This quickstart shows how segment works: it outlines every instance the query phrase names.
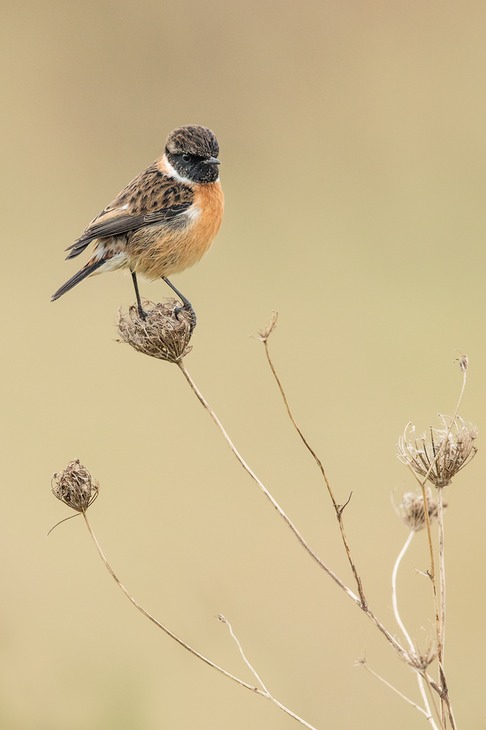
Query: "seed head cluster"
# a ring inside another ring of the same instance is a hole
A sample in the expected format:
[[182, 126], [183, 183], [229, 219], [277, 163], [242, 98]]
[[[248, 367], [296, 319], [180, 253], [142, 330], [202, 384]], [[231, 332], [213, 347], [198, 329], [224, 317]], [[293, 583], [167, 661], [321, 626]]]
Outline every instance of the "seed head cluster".
[[176, 300], [168, 299], [155, 305], [149, 302], [146, 308], [147, 315], [145, 319], [141, 317], [136, 306], [131, 306], [127, 313], [119, 312], [118, 331], [122, 340], [138, 351], [152, 357], [173, 363], [177, 363], [185, 357], [192, 349], [189, 344], [194, 326], [193, 314], [181, 308]]
[[410, 492], [403, 494], [401, 501], [396, 509], [403, 521], [411, 531], [417, 532], [423, 529], [427, 525], [426, 514], [426, 510], [428, 514], [429, 522], [432, 522], [437, 516], [438, 506], [432, 495], [432, 491], [429, 487], [426, 491], [426, 508], [425, 507], [423, 495]]
[[53, 475], [51, 484], [53, 493], [56, 497], [69, 507], [79, 512], [85, 512], [97, 497], [99, 492], [99, 487], [98, 482], [93, 479], [90, 473], [86, 468], [79, 460], [73, 460], [63, 470]]
[[476, 454], [477, 448], [474, 443], [478, 433], [477, 428], [472, 424], [465, 421], [458, 416], [454, 419], [443, 415], [439, 417], [442, 422], [442, 426], [438, 428], [430, 428], [429, 432], [419, 437], [415, 436], [415, 425], [408, 423], [403, 434], [398, 443], [398, 458], [405, 464], [411, 467], [416, 474], [427, 479], [439, 489], [450, 484], [452, 479]]

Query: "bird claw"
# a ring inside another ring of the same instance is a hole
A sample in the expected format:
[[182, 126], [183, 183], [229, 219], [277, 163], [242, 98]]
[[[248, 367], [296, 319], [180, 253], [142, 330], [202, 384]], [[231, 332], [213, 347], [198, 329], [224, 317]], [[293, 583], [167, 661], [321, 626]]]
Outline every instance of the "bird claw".
[[195, 312], [191, 304], [188, 302], [180, 306], [175, 307], [174, 311], [174, 315], [180, 322], [179, 313], [183, 312], [187, 313], [189, 320], [190, 330], [191, 335], [196, 325], [197, 321], [197, 317]]

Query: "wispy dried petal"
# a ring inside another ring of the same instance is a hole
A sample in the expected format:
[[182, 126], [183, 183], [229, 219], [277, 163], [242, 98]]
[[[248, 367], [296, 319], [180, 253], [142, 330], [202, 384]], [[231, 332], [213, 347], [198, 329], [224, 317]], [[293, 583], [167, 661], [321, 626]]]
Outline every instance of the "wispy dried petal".
[[53, 494], [66, 505], [79, 512], [85, 512], [97, 497], [99, 492], [99, 486], [97, 481], [92, 479], [90, 472], [81, 464], [79, 460], [73, 460], [63, 470], [53, 475], [51, 483]]
[[415, 473], [427, 479], [437, 487], [447, 486], [455, 475], [472, 459], [477, 451], [474, 442], [478, 434], [477, 428], [458, 416], [454, 419], [447, 416], [440, 416], [443, 426], [439, 428], [430, 428], [428, 433], [417, 438], [415, 434], [415, 425], [408, 423], [403, 434], [398, 443], [398, 458], [405, 464], [410, 466]]
[[194, 326], [194, 319], [191, 313], [181, 308], [179, 301], [172, 299], [168, 299], [161, 303], [155, 304], [148, 302], [149, 309], [146, 305], [147, 318], [142, 320], [136, 306], [130, 307], [128, 313], [119, 312], [118, 331], [122, 340], [143, 354], [173, 363], [177, 363], [191, 351], [189, 344]]

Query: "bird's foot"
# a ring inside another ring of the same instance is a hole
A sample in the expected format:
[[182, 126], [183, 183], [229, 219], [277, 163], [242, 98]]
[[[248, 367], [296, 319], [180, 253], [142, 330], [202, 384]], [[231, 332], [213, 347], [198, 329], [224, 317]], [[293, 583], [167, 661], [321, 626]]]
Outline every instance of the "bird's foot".
[[141, 305], [138, 305], [137, 308], [140, 319], [141, 319], [144, 321], [146, 320], [148, 316], [148, 312], [147, 312], [143, 309]]
[[190, 303], [187, 299], [182, 305], [175, 307], [174, 311], [174, 315], [179, 321], [180, 319], [179, 315], [183, 312], [188, 316], [190, 328], [190, 333], [192, 333], [197, 323], [197, 317], [195, 311]]

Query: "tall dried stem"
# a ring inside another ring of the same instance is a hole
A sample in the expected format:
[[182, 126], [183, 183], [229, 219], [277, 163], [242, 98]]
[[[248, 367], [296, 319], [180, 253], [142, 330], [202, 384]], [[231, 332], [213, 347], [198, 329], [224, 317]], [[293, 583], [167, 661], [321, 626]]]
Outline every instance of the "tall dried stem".
[[293, 426], [305, 447], [311, 455], [315, 462], [321, 474], [333, 506], [338, 523], [342, 540], [348, 561], [356, 583], [363, 609], [366, 609], [367, 603], [361, 579], [351, 552], [348, 540], [344, 529], [343, 514], [345, 508], [351, 499], [352, 492], [344, 505], [339, 505], [336, 499], [324, 466], [321, 460], [310, 444], [296, 420], [292, 411], [281, 380], [278, 375], [270, 354], [268, 340], [276, 325], [277, 319], [277, 315], [275, 312], [272, 320], [266, 329], [260, 333], [260, 338], [264, 346], [267, 361], [280, 393], [288, 416]]
[[203, 407], [208, 413], [220, 431], [232, 452], [240, 464], [253, 480], [287, 525], [301, 545], [311, 557], [326, 573], [367, 616], [402, 658], [408, 663], [412, 661], [407, 651], [386, 628], [369, 607], [367, 603], [354, 593], [318, 555], [310, 546], [295, 525], [264, 484], [246, 462], [241, 455], [214, 411], [196, 385], [186, 368], [182, 360], [177, 364], [195, 395]]
[[[116, 574], [106, 557], [88, 519], [86, 512], [84, 509], [82, 513], [85, 523], [99, 555], [109, 573], [124, 594], [140, 613], [154, 624], [172, 639], [191, 654], [227, 678], [255, 694], [269, 701], [277, 707], [309, 730], [318, 730], [310, 724], [274, 697], [260, 680], [261, 688], [252, 685], [231, 673], [195, 649], [179, 637], [151, 614], [132, 596]], [[258, 675], [245, 658], [245, 663], [250, 666], [253, 674], [258, 679]], [[240, 645], [240, 652], [244, 658], [244, 655]]]

